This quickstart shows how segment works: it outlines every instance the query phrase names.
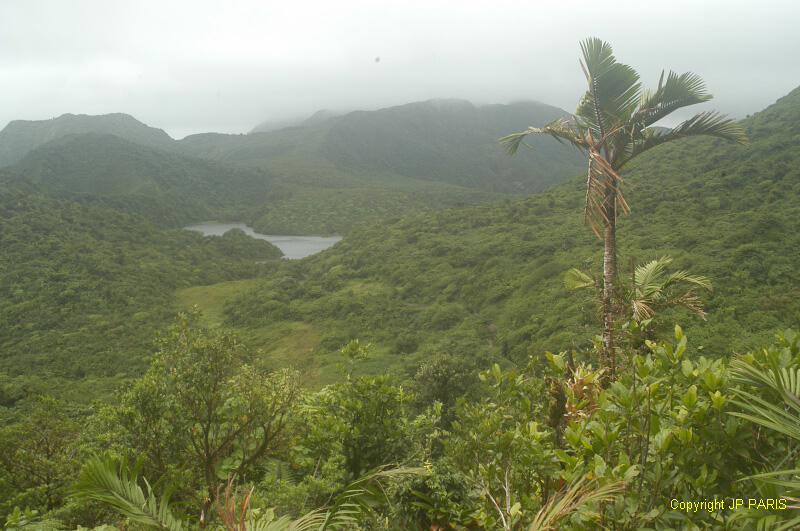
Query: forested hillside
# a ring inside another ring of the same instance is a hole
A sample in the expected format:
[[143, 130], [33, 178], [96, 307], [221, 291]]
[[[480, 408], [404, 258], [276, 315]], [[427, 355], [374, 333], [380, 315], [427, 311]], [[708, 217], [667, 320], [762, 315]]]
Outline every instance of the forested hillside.
[[141, 145], [113, 135], [89, 133], [59, 137], [33, 150], [6, 171], [20, 179], [34, 184], [41, 192], [55, 197], [74, 199], [120, 209], [147, 217], [152, 223], [174, 227], [193, 221], [227, 218], [236, 220], [247, 219], [257, 207], [263, 207], [278, 190], [273, 178], [263, 171], [239, 168]]
[[[0, 192], [0, 320], [0, 372], [6, 379], [3, 385], [4, 407], [28, 394], [42, 391], [79, 397], [80, 389], [74, 383], [86, 378], [86, 384], [104, 386], [98, 378], [126, 378], [140, 373], [147, 362], [146, 350], [155, 332], [174, 314], [173, 293], [178, 288], [253, 276], [271, 264], [258, 265], [254, 261], [280, 258], [281, 252], [269, 243], [232, 232], [222, 237], [205, 238], [191, 231], [162, 231], [144, 218], [91, 205], [50, 198], [5, 184]], [[74, 382], [62, 388], [57, 384], [66, 378]], [[98, 388], [83, 399], [97, 396]]]
[[147, 146], [167, 147], [174, 141], [163, 130], [147, 126], [127, 114], [117, 113], [97, 116], [66, 114], [47, 120], [36, 121], [24, 120], [16, 120], [9, 123], [0, 133], [0, 167], [13, 164], [21, 159], [29, 152], [41, 145], [66, 135], [87, 133], [110, 134]]
[[0, 530], [21, 531], [800, 531], [800, 63], [797, 59], [800, 2], [629, 2], [259, 2], [0, 1], [0, 452]]
[[462, 100], [435, 100], [373, 111], [354, 112], [341, 116], [316, 115], [297, 126], [245, 135], [198, 134], [176, 142], [160, 129], [149, 128], [128, 115], [79, 116], [67, 115], [48, 121], [13, 121], [0, 134], [0, 166], [14, 164], [9, 170], [38, 185], [47, 194], [93, 202], [146, 216], [154, 222], [171, 226], [210, 219], [244, 220], [263, 233], [302, 234], [344, 234], [359, 226], [402, 216], [408, 213], [485, 202], [507, 195], [541, 190], [580, 171], [579, 154], [551, 140], [535, 141], [536, 150], [514, 160], [506, 156], [495, 140], [506, 131], [529, 125], [540, 125], [567, 113], [557, 108], [535, 103], [477, 106]]
[[[331, 251], [279, 273], [232, 300], [226, 308], [227, 323], [249, 329], [280, 328], [276, 322], [302, 322], [314, 329], [317, 364], [336, 364], [327, 358], [351, 337], [376, 343], [378, 358], [363, 367], [377, 371], [406, 364], [413, 368], [436, 353], [466, 358], [491, 357], [519, 363], [544, 351], [587, 347], [598, 330], [594, 295], [565, 290], [563, 274], [575, 266], [598, 276], [601, 266], [600, 244], [583, 224], [584, 183], [580, 179], [523, 200], [408, 217], [387, 227], [375, 226], [352, 234]], [[633, 213], [620, 222], [622, 280], [631, 279], [632, 267], [667, 254], [675, 258], [674, 267], [712, 278], [714, 292], [707, 299], [708, 321], [687, 314], [666, 314], [684, 324], [693, 337], [693, 346], [714, 357], [763, 344], [788, 322], [800, 318], [800, 275], [794, 265], [800, 235], [800, 153], [797, 149], [800, 118], [800, 89], [744, 122], [751, 139], [750, 147], [734, 146], [714, 140], [682, 142], [655, 150], [627, 173], [624, 188]]]
[[444, 183], [493, 192], [524, 193], [541, 190], [581, 170], [580, 156], [577, 152], [552, 140], [538, 139], [533, 142], [537, 149], [517, 159], [508, 158], [495, 141], [506, 132], [532, 125], [539, 126], [568, 114], [563, 110], [539, 103], [527, 102], [505, 105], [476, 106], [465, 100], [431, 100], [372, 111], [358, 111], [321, 120], [309, 120], [298, 126], [265, 133], [256, 132], [246, 135], [192, 135], [179, 142], [180, 149], [192, 154], [248, 165], [282, 170], [302, 177], [306, 168], [330, 167], [332, 179], [348, 176], [365, 177], [373, 181], [394, 180], [399, 176]]

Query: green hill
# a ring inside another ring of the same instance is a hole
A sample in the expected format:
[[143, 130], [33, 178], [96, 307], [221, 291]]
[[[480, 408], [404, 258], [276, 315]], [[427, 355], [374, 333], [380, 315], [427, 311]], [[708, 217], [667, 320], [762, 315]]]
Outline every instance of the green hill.
[[262, 171], [238, 168], [141, 145], [113, 135], [88, 133], [77, 135], [73, 134], [61, 137], [36, 148], [7, 171], [37, 186], [40, 191], [52, 196], [98, 203], [144, 215], [157, 224], [175, 226], [186, 222], [228, 217], [245, 220], [249, 211], [267, 202], [272, 186], [271, 178]]
[[67, 114], [48, 120], [35, 121], [25, 120], [16, 120], [9, 123], [0, 133], [0, 167], [14, 164], [20, 160], [29, 152], [41, 145], [67, 135], [89, 133], [111, 134], [145, 146], [166, 147], [174, 141], [163, 130], [147, 126], [127, 114], [115, 113], [95, 116]]
[[294, 127], [245, 135], [199, 134], [175, 142], [162, 130], [150, 128], [126, 115], [82, 116], [66, 115], [49, 121], [13, 121], [0, 134], [0, 164], [13, 164], [9, 170], [56, 197], [76, 199], [143, 215], [164, 226], [218, 218], [247, 222], [265, 233], [312, 234], [348, 233], [356, 226], [397, 218], [417, 210], [425, 211], [497, 200], [504, 195], [541, 190], [581, 170], [579, 154], [547, 139], [536, 140], [536, 150], [514, 160], [504, 155], [496, 139], [509, 130], [547, 122], [566, 113], [560, 109], [536, 103], [478, 106], [462, 100], [434, 100], [373, 111], [355, 112], [340, 116], [320, 112]]
[[[273, 245], [233, 231], [221, 237], [205, 237], [193, 232], [181, 230], [163, 231], [143, 218], [96, 206], [47, 197], [6, 183], [0, 190], [0, 320], [0, 381], [12, 376], [29, 388], [37, 382], [48, 382], [49, 392], [54, 393], [60, 379], [90, 378], [87, 386], [98, 379], [138, 375], [146, 362], [142, 354], [147, 351], [154, 334], [174, 313], [174, 291], [179, 288], [254, 276], [265, 268], [275, 267], [272, 262], [259, 265], [255, 261], [278, 259], [282, 254]], [[65, 389], [79, 397], [80, 386], [69, 386]]]
[[507, 158], [497, 143], [497, 138], [507, 132], [533, 125], [541, 125], [568, 114], [560, 109], [535, 102], [478, 106], [463, 100], [431, 100], [372, 111], [358, 111], [339, 116], [328, 116], [323, 119], [310, 119], [298, 126], [267, 132], [256, 132], [246, 135], [227, 135], [209, 134], [189, 136], [178, 143], [179, 148], [191, 154], [254, 166], [268, 167], [305, 178], [306, 168], [324, 167], [333, 181], [360, 179], [372, 182], [397, 180], [398, 176], [502, 193], [527, 193], [540, 190], [582, 170], [579, 154], [551, 140], [539, 138], [533, 142], [537, 149], [517, 159]]
[[88, 133], [61, 137], [38, 147], [6, 171], [45, 194], [118, 209], [141, 215], [162, 226], [179, 226], [186, 223], [214, 219], [226, 219], [249, 222], [264, 233], [343, 233], [362, 222], [399, 216], [410, 211], [477, 203], [498, 197], [489, 193], [445, 184], [401, 178], [394, 182], [375, 183], [320, 169], [318, 177], [309, 169], [304, 179], [271, 171], [189, 156], [142, 145], [111, 135]]
[[464, 100], [433, 100], [372, 111], [358, 111], [339, 116], [316, 115], [297, 126], [273, 131], [239, 135], [203, 134], [190, 136], [176, 143], [176, 148], [183, 153], [249, 167], [267, 169], [282, 185], [275, 201], [268, 203], [249, 220], [261, 232], [304, 233], [348, 233], [357, 226], [400, 217], [416, 210], [430, 210], [497, 200], [503, 196], [542, 190], [582, 171], [583, 167], [578, 153], [549, 139], [536, 139], [533, 143], [536, 149], [516, 158], [507, 157], [496, 141], [502, 134], [531, 125], [540, 125], [567, 114], [562, 109], [531, 102], [503, 105], [476, 106]]
[[[333, 353], [349, 339], [358, 337], [376, 343], [376, 358], [364, 365], [365, 370], [385, 370], [387, 366], [416, 365], [436, 352], [471, 358], [489, 356], [523, 362], [528, 355], [586, 345], [598, 331], [593, 298], [564, 290], [563, 273], [574, 266], [601, 271], [601, 245], [582, 223], [583, 182], [578, 178], [555, 189], [523, 199], [483, 206], [410, 216], [388, 226], [373, 226], [355, 232], [330, 251], [298, 264], [287, 265], [257, 286], [215, 304], [223, 308], [226, 322], [253, 336], [288, 342], [302, 335], [316, 337], [306, 361], [331, 374], [339, 360]], [[800, 88], [744, 122], [753, 143], [747, 148], [710, 140], [680, 143], [657, 149], [626, 173], [626, 194], [633, 213], [619, 224], [621, 275], [629, 273], [631, 261], [642, 262], [667, 254], [675, 258], [675, 267], [712, 277], [715, 290], [708, 303], [708, 321], [684, 314], [663, 316], [665, 324], [674, 320], [686, 324], [695, 346], [714, 345], [713, 357], [767, 343], [775, 331], [796, 324], [800, 316], [800, 271], [796, 266], [800, 235]]]
[[568, 114], [561, 109], [533, 102], [499, 105], [476, 106], [464, 100], [433, 100], [369, 112], [355, 112], [326, 121], [330, 128], [322, 148], [327, 157], [341, 167], [356, 168], [368, 171], [390, 172], [406, 176], [501, 193], [531, 193], [563, 181], [566, 176], [582, 171], [582, 164], [578, 153], [550, 139], [542, 138], [532, 142], [536, 149], [517, 159], [507, 157], [496, 140], [509, 131], [542, 125]]

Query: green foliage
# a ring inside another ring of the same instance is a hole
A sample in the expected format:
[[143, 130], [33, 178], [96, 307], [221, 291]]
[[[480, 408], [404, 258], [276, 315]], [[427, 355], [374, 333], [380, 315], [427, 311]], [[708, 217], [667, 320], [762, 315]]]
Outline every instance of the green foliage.
[[139, 214], [161, 225], [173, 226], [191, 221], [224, 218], [246, 221], [265, 234], [332, 234], [349, 232], [357, 226], [404, 215], [410, 211], [427, 210], [484, 202], [508, 194], [530, 193], [560, 181], [579, 170], [579, 158], [576, 154], [548, 139], [537, 143], [538, 151], [516, 160], [505, 157], [494, 141], [502, 132], [533, 123], [542, 124], [566, 113], [560, 109], [532, 102], [477, 107], [462, 101], [431, 101], [367, 112], [359, 112], [267, 133], [243, 135], [200, 134], [176, 142], [160, 130], [150, 128], [125, 115], [85, 116], [65, 115], [51, 121], [13, 122], [0, 133], [0, 166], [17, 164], [11, 171], [48, 193]]
[[203, 329], [197, 326], [198, 314], [182, 314], [177, 322], [159, 341], [159, 349], [147, 374], [122, 395], [120, 407], [112, 414], [111, 421], [121, 428], [117, 434], [123, 449], [136, 451], [146, 457], [151, 477], [166, 478], [178, 485], [181, 479], [183, 494], [192, 493], [201, 487], [205, 490], [203, 506], [206, 514], [222, 480], [230, 476], [247, 477], [261, 458], [274, 451], [281, 442], [290, 412], [299, 395], [297, 373], [286, 369], [270, 373], [248, 363], [251, 358], [235, 336], [225, 331]]
[[[694, 73], [677, 74], [670, 71], [665, 83], [663, 70], [656, 90], [643, 90], [637, 72], [631, 67], [617, 61], [610, 44], [597, 38], [589, 38], [581, 42], [582, 57], [580, 64], [586, 78], [587, 88], [573, 116], [559, 119], [541, 128], [531, 127], [522, 132], [509, 135], [500, 139], [511, 154], [516, 153], [523, 139], [530, 134], [542, 134], [568, 144], [587, 154], [588, 160], [584, 213], [585, 222], [604, 244], [602, 297], [602, 361], [608, 370], [606, 378], [613, 381], [616, 372], [615, 323], [618, 268], [617, 263], [617, 218], [631, 210], [622, 192], [623, 179], [619, 173], [624, 166], [641, 154], [659, 145], [693, 136], [711, 136], [746, 144], [747, 137], [742, 127], [733, 120], [714, 112], [702, 112], [671, 129], [655, 128], [655, 124], [678, 109], [710, 100], [702, 79]], [[634, 295], [634, 319], [640, 322], [653, 314], [646, 294]], [[685, 306], [698, 309], [692, 294], [683, 301]]]
[[[224, 502], [218, 502], [216, 506], [221, 525], [211, 525], [212, 529], [231, 531], [319, 531], [351, 528], [362, 518], [370, 514], [378, 503], [384, 503], [386, 485], [398, 478], [422, 474], [423, 470], [411, 468], [382, 468], [358, 478], [337, 495], [326, 508], [314, 510], [296, 519], [285, 516], [276, 517], [274, 509], [251, 508], [252, 489], [240, 505], [237, 501], [230, 481], [225, 489]], [[146, 494], [137, 481], [138, 467], [130, 468], [127, 461], [106, 456], [92, 458], [84, 464], [78, 481], [74, 488], [74, 496], [83, 499], [98, 501], [111, 507], [125, 518], [127, 522], [146, 528], [175, 531], [190, 528], [189, 524], [173, 516], [168, 493], [158, 498], [145, 478]], [[18, 508], [9, 518], [9, 522], [19, 526], [10, 529], [28, 529], [24, 526], [35, 522], [40, 525], [39, 529], [50, 529], [44, 522], [36, 520], [36, 513], [28, 511], [21, 513]], [[201, 524], [202, 528], [209, 527], [209, 522], [205, 519]]]
[[227, 217], [244, 218], [247, 212], [268, 200], [273, 179], [263, 172], [241, 169], [144, 146], [110, 135], [85, 134], [65, 136], [47, 143], [28, 154], [19, 162], [6, 170], [17, 179], [34, 185], [41, 193], [60, 198], [65, 198], [145, 216], [155, 225], [170, 227], [178, 227], [189, 222]]
[[[624, 483], [620, 482], [599, 486], [594, 485], [590, 482], [586, 482], [584, 477], [570, 484], [564, 493], [552, 497], [548, 503], [538, 512], [527, 531], [547, 531], [557, 529], [559, 524], [573, 513], [582, 509], [585, 505], [594, 504], [601, 504], [613, 501], [615, 497], [624, 492]], [[596, 513], [592, 516], [597, 520], [601, 518], [600, 514]]]
[[73, 410], [66, 403], [44, 396], [33, 400], [28, 406], [19, 409], [17, 422], [9, 423], [0, 428], [0, 500], [0, 515], [10, 513], [16, 505], [44, 513], [63, 505], [71, 476], [77, 471], [79, 455], [78, 443], [80, 425]]
[[[272, 186], [273, 197], [247, 215], [250, 223], [258, 232], [265, 234], [316, 234], [320, 235], [347, 234], [361, 226], [397, 219], [411, 212], [430, 211], [446, 208], [485, 203], [504, 196], [450, 185], [400, 178], [391, 179], [387, 177], [385, 182], [361, 182], [342, 184], [338, 182], [341, 170], [333, 170], [330, 174], [326, 173], [320, 183], [304, 184], [294, 179], [287, 183], [278, 182]], [[294, 171], [303, 171], [302, 167]]]
[[[12, 377], [26, 376], [20, 387], [34, 387], [36, 375], [47, 378], [50, 382], [88, 377], [118, 378], [140, 374], [146, 365], [144, 354], [155, 332], [173, 313], [173, 293], [177, 288], [252, 276], [273, 264], [255, 264], [252, 257], [268, 258], [277, 256], [277, 250], [268, 244], [232, 235], [205, 238], [189, 231], [163, 231], [141, 218], [94, 206], [48, 198], [11, 187], [0, 190], [0, 245], [4, 250], [0, 260], [0, 317], [5, 324], [0, 331], [0, 370]], [[51, 384], [47, 393], [56, 393]]]
[[[650, 321], [655, 317], [656, 312], [669, 308], [684, 307], [702, 318], [706, 316], [701, 299], [694, 290], [701, 289], [711, 293], [712, 289], [711, 281], [707, 277], [689, 274], [685, 269], [667, 274], [666, 268], [672, 261], [671, 257], [665, 256], [635, 267], [631, 282], [619, 281], [614, 310], [617, 318], [629, 319], [638, 326]], [[573, 267], [565, 273], [564, 280], [565, 287], [569, 290], [577, 290], [587, 288], [597, 289], [597, 282], [589, 275]]]
[[317, 173], [330, 184], [342, 182], [341, 173], [349, 182], [355, 179], [385, 185], [385, 181], [415, 179], [455, 185], [465, 188], [506, 193], [528, 193], [542, 189], [580, 170], [580, 156], [555, 142], [545, 139], [537, 143], [538, 151], [517, 160], [506, 158], [494, 139], [507, 131], [533, 124], [543, 124], [566, 115], [563, 110], [536, 102], [523, 102], [507, 105], [476, 106], [464, 100], [431, 100], [366, 112], [362, 111], [270, 132], [245, 135], [194, 135], [178, 142], [178, 148], [188, 153], [249, 166], [267, 168], [302, 181]]
[[[620, 342], [618, 379], [604, 389], [591, 342], [596, 333], [595, 306], [565, 288], [592, 285], [599, 268], [593, 240], [573, 213], [585, 203], [584, 183], [577, 180], [525, 199], [439, 212], [404, 212], [423, 203], [424, 208], [489, 197], [485, 189], [507, 192], [507, 175], [495, 185], [474, 181], [471, 171], [437, 170], [425, 154], [436, 139], [397, 131], [395, 140], [419, 155], [411, 161], [381, 156], [380, 135], [348, 134], [347, 127], [381, 130], [396, 117], [396, 110], [373, 119], [359, 115], [315, 129], [304, 145], [294, 141], [309, 130], [236, 138], [209, 136], [170, 144], [172, 150], [206, 150], [226, 173], [231, 163], [271, 169], [277, 176], [263, 205], [255, 193], [272, 176], [241, 169], [255, 203], [217, 192], [210, 172], [207, 188], [183, 204], [200, 213], [245, 213], [267, 226], [329, 231], [403, 212], [404, 219], [359, 227], [333, 249], [304, 261], [255, 263], [278, 254], [234, 231], [218, 239], [163, 229], [129, 212], [164, 212], [163, 225], [182, 220], [180, 185], [169, 180], [206, 163], [163, 153], [165, 183], [138, 169], [137, 157], [156, 160], [154, 153], [116, 141], [67, 138], [31, 154], [23, 166], [41, 177], [35, 184], [7, 173], [0, 194], [0, 319], [0, 407], [0, 508], [8, 528], [51, 528], [116, 521], [95, 505], [111, 507], [134, 525], [193, 527], [204, 523], [249, 529], [287, 529], [338, 524], [371, 528], [635, 529], [792, 527], [794, 517], [778, 511], [671, 511], [668, 500], [797, 496], [797, 426], [800, 355], [795, 334], [785, 333], [774, 346], [727, 361], [729, 353], [750, 350], [800, 314], [795, 250], [800, 243], [797, 135], [800, 131], [800, 89], [743, 123], [753, 142], [749, 149], [733, 149], [712, 139], [691, 145], [677, 141], [631, 163], [625, 186], [635, 211], [620, 223], [622, 257], [631, 264], [627, 307], [629, 342]], [[653, 92], [643, 92], [629, 69], [614, 62], [613, 73], [595, 88], [629, 95], [604, 108], [605, 118], [628, 114], [638, 127], [615, 139], [624, 158], [692, 132], [736, 133], [715, 116], [704, 115], [667, 133], [644, 126], [675, 105], [706, 98], [697, 76], [668, 74]], [[192, 287], [192, 299], [214, 307], [203, 327], [194, 311], [163, 332], [147, 372], [147, 343], [172, 313], [175, 291]], [[101, 165], [81, 176], [80, 154], [102, 146], [114, 154], [120, 179], [105, 181]], [[706, 306], [708, 321], [690, 316], [687, 329], [666, 329], [681, 305], [697, 310], [696, 291], [709, 288], [712, 278], [716, 291]], [[54, 399], [31, 399], [44, 391], [88, 403], [122, 380], [143, 374], [110, 403], [78, 408]], [[578, 117], [593, 131], [600, 126], [588, 93]], [[159, 482], [152, 490], [120, 456], [142, 455], [141, 472]], [[91, 198], [58, 187], [101, 183], [109, 187]], [[602, 63], [610, 51], [590, 42], [585, 53]], [[154, 494], [167, 484], [175, 485], [174, 502]], [[75, 170], [58, 183], [55, 160]], [[80, 496], [65, 502], [65, 493], [77, 476]], [[107, 450], [108, 458], [89, 459], [79, 475], [76, 463]], [[301, 392], [299, 374], [285, 366], [302, 368], [309, 388]], [[549, 132], [568, 136], [568, 124], [558, 123]]]
[[[800, 335], [792, 331], [787, 331], [778, 337], [779, 343], [757, 352], [748, 354], [734, 359], [731, 364], [733, 376], [743, 386], [735, 390], [736, 399], [732, 401], [742, 410], [730, 414], [788, 437], [793, 442], [800, 440], [800, 432], [797, 427], [800, 413], [800, 383], [798, 379], [800, 368]], [[781, 497], [796, 496], [800, 491], [800, 483], [797, 479], [800, 469], [796, 468], [783, 470], [773, 465], [770, 471], [752, 475], [751, 478], [777, 487]], [[800, 517], [784, 518], [775, 529], [793, 529], [800, 523]], [[780, 463], [792, 462], [790, 454]], [[767, 517], [755, 514], [756, 519], [763, 521]]]
[[461, 402], [448, 438], [444, 444], [445, 459], [462, 474], [471, 490], [480, 500], [475, 518], [476, 523], [483, 528], [515, 529], [547, 496], [551, 478], [556, 471], [552, 432], [538, 420], [543, 417], [543, 403], [531, 399], [544, 393], [544, 380], [514, 371], [503, 372], [497, 364], [489, 371], [480, 375], [486, 383], [480, 394], [483, 398], [474, 402]]
[[564, 280], [565, 287], [569, 290], [573, 290], [585, 288], [595, 288], [597, 283], [592, 277], [576, 268], [572, 268], [565, 273]]
[[60, 531], [62, 528], [61, 523], [55, 520], [42, 518], [37, 511], [26, 508], [24, 511], [17, 507], [6, 517], [4, 529], [7, 531]]
[[[324, 374], [338, 348], [353, 336], [374, 344], [376, 353], [402, 352], [403, 357], [376, 355], [364, 370], [382, 371], [410, 366], [412, 374], [429, 355], [442, 353], [469, 358], [477, 356], [524, 363], [529, 354], [552, 350], [584, 349], [598, 332], [595, 302], [565, 290], [562, 273], [577, 266], [596, 278], [600, 269], [595, 243], [574, 213], [584, 202], [583, 182], [576, 181], [522, 200], [406, 217], [390, 225], [369, 227], [355, 231], [330, 250], [262, 280], [258, 288], [232, 298], [227, 310], [228, 323], [245, 331], [274, 326], [277, 318], [312, 324], [317, 332], [336, 336], [330, 344], [317, 344], [313, 362]], [[747, 149], [701, 138], [694, 144], [679, 142], [650, 151], [629, 166], [627, 199], [634, 208], [630, 216], [620, 220], [620, 279], [632, 279], [635, 268], [626, 264], [645, 264], [667, 254], [673, 258], [670, 268], [700, 273], [714, 283], [714, 291], [704, 306], [707, 319], [684, 317], [681, 308], [664, 308], [652, 332], [663, 337], [680, 314], [698, 349], [710, 357], [751, 349], [770, 340], [775, 331], [800, 316], [799, 279], [793, 251], [800, 244], [799, 151], [790, 148], [800, 120], [800, 88], [766, 110], [742, 122], [752, 142]], [[445, 309], [452, 316], [435, 329], [433, 317]], [[279, 301], [283, 316], [267, 311], [272, 301]], [[712, 209], [706, 203], [712, 196], [722, 202]], [[686, 288], [672, 292], [677, 297], [687, 292]]]
[[388, 377], [356, 378], [349, 383], [330, 386], [313, 395], [308, 403], [302, 408], [300, 422], [305, 426], [300, 441], [295, 441], [292, 450], [302, 462], [315, 467], [318, 460], [341, 460], [342, 471], [345, 478], [353, 479], [386, 463], [403, 463], [412, 458], [423, 459], [425, 450], [423, 436], [424, 430], [432, 430], [436, 420], [435, 410], [424, 417], [413, 419], [411, 415], [414, 396], [400, 387], [391, 385]]
[[649, 343], [649, 353], [632, 355], [630, 366], [608, 389], [587, 394], [583, 389], [586, 375], [575, 375], [565, 383], [568, 397], [563, 435], [566, 448], [558, 453], [567, 478], [580, 477], [588, 466], [591, 476], [609, 481], [623, 480], [632, 483], [624, 498], [606, 509], [606, 518], [628, 529], [651, 526], [662, 518], [679, 520], [675, 525], [687, 526], [716, 521], [719, 515], [670, 512], [664, 500], [669, 498], [688, 499], [712, 499], [721, 495], [742, 497], [746, 491], [738, 479], [754, 466], [753, 458], [742, 459], [743, 448], [750, 444], [751, 433], [725, 414], [730, 406], [729, 378], [724, 362], [701, 357], [695, 360], [688, 356], [686, 335], [676, 326], [675, 342]]

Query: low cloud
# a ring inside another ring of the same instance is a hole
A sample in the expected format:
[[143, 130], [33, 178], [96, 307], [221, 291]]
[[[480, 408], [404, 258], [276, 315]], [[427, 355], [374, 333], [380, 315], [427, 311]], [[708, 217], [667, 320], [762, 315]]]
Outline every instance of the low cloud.
[[12, 119], [42, 119], [66, 113], [126, 112], [177, 137], [200, 131], [245, 132], [263, 120], [282, 120], [308, 115], [321, 108], [338, 110], [367, 109], [438, 97], [459, 97], [482, 103], [534, 99], [573, 110], [584, 81], [577, 62], [579, 40], [593, 34], [613, 43], [619, 59], [639, 69], [647, 83], [655, 83], [662, 67], [701, 73], [716, 96], [713, 107], [740, 117], [758, 110], [800, 84], [800, 63], [795, 56], [800, 44], [795, 22], [800, 18], [800, 3], [791, 1], [751, 2], [720, 1], [616, 2], [612, 6], [585, 1], [411, 2], [284, 2], [240, 1], [134, 2], [101, 0], [72, 2], [11, 0], [0, 4], [0, 84], [4, 100], [0, 108], [0, 127]]

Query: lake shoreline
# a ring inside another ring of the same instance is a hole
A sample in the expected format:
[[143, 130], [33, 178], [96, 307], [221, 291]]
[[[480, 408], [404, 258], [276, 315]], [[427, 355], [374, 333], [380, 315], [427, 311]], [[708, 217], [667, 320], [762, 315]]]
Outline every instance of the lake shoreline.
[[283, 259], [295, 260], [304, 258], [322, 252], [342, 240], [341, 236], [288, 235], [271, 235], [258, 233], [252, 227], [240, 222], [228, 222], [224, 223], [213, 221], [209, 221], [186, 226], [182, 229], [201, 233], [205, 236], [221, 236], [230, 230], [238, 229], [253, 238], [267, 241], [279, 248], [284, 254]]

